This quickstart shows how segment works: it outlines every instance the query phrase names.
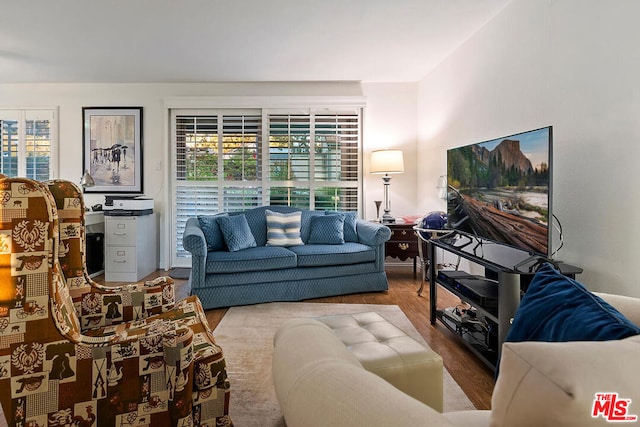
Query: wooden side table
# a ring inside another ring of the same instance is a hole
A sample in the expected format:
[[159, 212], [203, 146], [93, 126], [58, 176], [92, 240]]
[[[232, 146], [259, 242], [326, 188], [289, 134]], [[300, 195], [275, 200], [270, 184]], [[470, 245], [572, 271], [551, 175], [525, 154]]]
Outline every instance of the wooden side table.
[[416, 232], [413, 228], [415, 224], [403, 224], [394, 223], [390, 224], [383, 224], [391, 229], [391, 237], [385, 244], [385, 256], [395, 258], [405, 262], [409, 258], [413, 258], [413, 270], [415, 275], [417, 271], [417, 260], [420, 256], [419, 247], [419, 240]]

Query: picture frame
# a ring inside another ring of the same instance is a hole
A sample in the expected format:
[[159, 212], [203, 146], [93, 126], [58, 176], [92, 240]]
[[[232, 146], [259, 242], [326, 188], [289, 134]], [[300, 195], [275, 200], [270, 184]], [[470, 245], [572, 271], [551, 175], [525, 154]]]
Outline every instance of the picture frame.
[[83, 107], [83, 174], [87, 170], [95, 182], [95, 186], [84, 188], [85, 193], [143, 193], [143, 107]]

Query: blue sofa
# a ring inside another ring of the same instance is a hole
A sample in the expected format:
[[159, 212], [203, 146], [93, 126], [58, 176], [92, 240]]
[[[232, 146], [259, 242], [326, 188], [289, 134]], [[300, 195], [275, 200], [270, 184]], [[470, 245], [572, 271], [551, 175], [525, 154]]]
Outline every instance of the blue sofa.
[[[325, 211], [304, 210], [283, 206], [264, 206], [240, 212], [228, 213], [229, 217], [243, 214], [255, 240], [256, 246], [234, 251], [228, 249], [220, 232], [205, 235], [202, 226], [202, 218], [188, 218], [183, 236], [183, 247], [192, 254], [192, 268], [190, 277], [191, 293], [197, 295], [206, 309], [278, 301], [297, 301], [313, 298], [363, 292], [384, 291], [389, 288], [384, 266], [384, 244], [390, 237], [390, 228], [351, 217], [355, 226], [350, 240], [345, 229], [345, 244], [308, 244], [312, 225], [319, 222], [312, 217], [326, 215]], [[266, 210], [284, 214], [301, 211], [300, 234], [304, 245], [284, 247], [267, 245], [267, 233]]]

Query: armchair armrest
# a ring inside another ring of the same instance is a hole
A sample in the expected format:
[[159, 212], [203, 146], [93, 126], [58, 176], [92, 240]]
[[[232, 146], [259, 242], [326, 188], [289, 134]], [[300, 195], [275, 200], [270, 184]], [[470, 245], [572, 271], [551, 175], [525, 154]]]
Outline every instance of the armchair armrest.
[[365, 244], [372, 246], [377, 246], [382, 244], [391, 238], [391, 230], [382, 224], [370, 222], [358, 219], [356, 223], [356, 229], [359, 242]]
[[193, 255], [206, 257], [207, 253], [207, 246], [204, 234], [199, 225], [197, 218], [189, 218], [186, 223], [182, 242], [184, 249], [191, 253]]
[[175, 290], [173, 278], [163, 276], [150, 281], [109, 288], [103, 287], [85, 287], [71, 290], [70, 293], [74, 303], [82, 331], [95, 327], [113, 325], [125, 322], [141, 320], [150, 316], [162, 313], [172, 309], [175, 303]]

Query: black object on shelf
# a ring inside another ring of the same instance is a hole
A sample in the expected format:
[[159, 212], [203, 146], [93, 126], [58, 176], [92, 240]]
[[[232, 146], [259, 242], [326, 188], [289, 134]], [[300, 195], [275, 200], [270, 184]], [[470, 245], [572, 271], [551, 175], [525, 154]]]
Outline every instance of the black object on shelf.
[[104, 233], [86, 233], [86, 261], [88, 273], [91, 274], [100, 271], [104, 269]]
[[[490, 368], [495, 370], [500, 351], [518, 307], [522, 296], [535, 273], [535, 267], [548, 259], [525, 251], [461, 232], [455, 231], [439, 238], [433, 238], [428, 241], [429, 258], [431, 262], [429, 267], [430, 297], [430, 322], [433, 326], [438, 320], [461, 338], [463, 343]], [[437, 307], [437, 287], [441, 287], [471, 306], [481, 321], [463, 321], [457, 322]], [[484, 268], [485, 274], [481, 276], [474, 276], [462, 271], [437, 271], [438, 257], [436, 248], [458, 256]], [[562, 273], [572, 278], [581, 273], [581, 268], [561, 263], [557, 263]]]

